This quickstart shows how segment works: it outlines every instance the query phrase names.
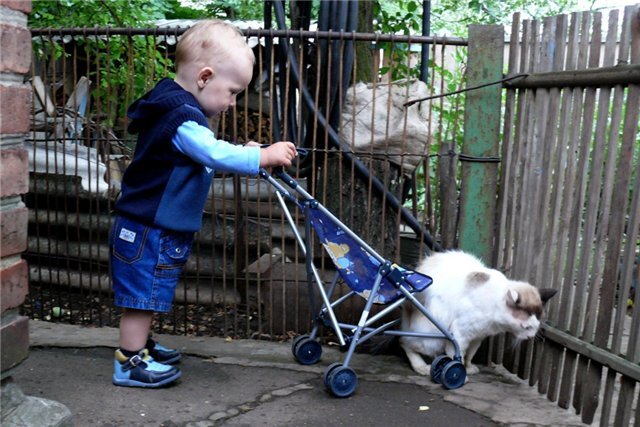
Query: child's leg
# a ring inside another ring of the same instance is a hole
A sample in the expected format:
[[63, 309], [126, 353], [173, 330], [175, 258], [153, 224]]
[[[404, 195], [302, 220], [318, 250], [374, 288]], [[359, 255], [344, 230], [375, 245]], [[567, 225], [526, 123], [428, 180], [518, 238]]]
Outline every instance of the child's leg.
[[194, 233], [176, 233], [143, 224], [128, 218], [117, 216], [110, 236], [111, 248], [111, 270], [115, 305], [124, 309], [120, 323], [119, 349], [115, 353], [113, 383], [120, 386], [157, 387], [174, 382], [182, 374], [178, 368], [165, 364], [177, 361], [180, 357], [179, 352], [148, 344], [148, 339], [154, 312], [166, 312], [170, 310], [179, 277], [187, 260]]
[[120, 321], [120, 328], [119, 345], [120, 349], [134, 352], [138, 352], [146, 347], [147, 340], [149, 336], [153, 315], [153, 311], [140, 310], [128, 308], [125, 308]]
[[180, 370], [175, 367], [156, 362], [145, 349], [150, 330], [154, 311], [125, 308], [120, 321], [120, 330], [119, 349], [115, 351], [114, 373], [112, 381], [115, 385], [131, 387], [159, 387], [173, 382], [181, 376]]

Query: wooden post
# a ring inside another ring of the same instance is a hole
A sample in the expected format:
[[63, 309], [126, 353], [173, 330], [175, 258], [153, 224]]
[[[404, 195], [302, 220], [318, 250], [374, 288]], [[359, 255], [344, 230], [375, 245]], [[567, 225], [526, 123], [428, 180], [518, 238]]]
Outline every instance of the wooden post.
[[[478, 256], [487, 264], [491, 263], [494, 246], [498, 163], [467, 161], [462, 162], [461, 205], [459, 232], [459, 248]], [[482, 158], [498, 156], [501, 102], [501, 83], [466, 92], [463, 155]], [[471, 87], [500, 80], [502, 76], [504, 45], [504, 31], [501, 26], [489, 25], [474, 25], [469, 27], [467, 87]]]

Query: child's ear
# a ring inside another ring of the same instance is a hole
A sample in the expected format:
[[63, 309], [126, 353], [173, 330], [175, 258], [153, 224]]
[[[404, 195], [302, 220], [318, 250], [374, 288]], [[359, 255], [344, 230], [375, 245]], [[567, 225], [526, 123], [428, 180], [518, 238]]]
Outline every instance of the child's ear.
[[203, 89], [209, 81], [210, 80], [215, 76], [215, 71], [210, 67], [204, 67], [199, 71], [198, 76], [197, 84], [199, 89]]

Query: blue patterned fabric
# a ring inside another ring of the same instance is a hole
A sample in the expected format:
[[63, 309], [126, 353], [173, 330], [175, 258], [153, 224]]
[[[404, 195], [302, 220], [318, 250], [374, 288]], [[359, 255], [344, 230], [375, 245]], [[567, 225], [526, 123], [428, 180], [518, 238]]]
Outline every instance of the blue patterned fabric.
[[[309, 207], [308, 211], [310, 216], [311, 224], [334, 263], [342, 278], [350, 288], [366, 299], [370, 298], [372, 289], [381, 264], [376, 258], [345, 232], [343, 225], [336, 223], [320, 210]], [[411, 291], [419, 292], [427, 288], [432, 282], [431, 278], [422, 274], [394, 265], [402, 272], [405, 280], [405, 287]], [[403, 295], [391, 281], [389, 277], [385, 277], [382, 282], [377, 294], [373, 296], [374, 303], [386, 304]]]

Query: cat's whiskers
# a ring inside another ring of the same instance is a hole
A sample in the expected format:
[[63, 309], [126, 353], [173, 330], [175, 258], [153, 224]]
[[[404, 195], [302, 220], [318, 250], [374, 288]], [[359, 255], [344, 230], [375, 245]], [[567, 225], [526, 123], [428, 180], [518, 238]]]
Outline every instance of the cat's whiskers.
[[543, 342], [544, 340], [544, 339], [541, 333], [541, 332], [540, 328], [536, 333], [532, 339], [535, 342]]
[[511, 350], [513, 351], [525, 340], [518, 338], [514, 336], [512, 340], [511, 341]]

